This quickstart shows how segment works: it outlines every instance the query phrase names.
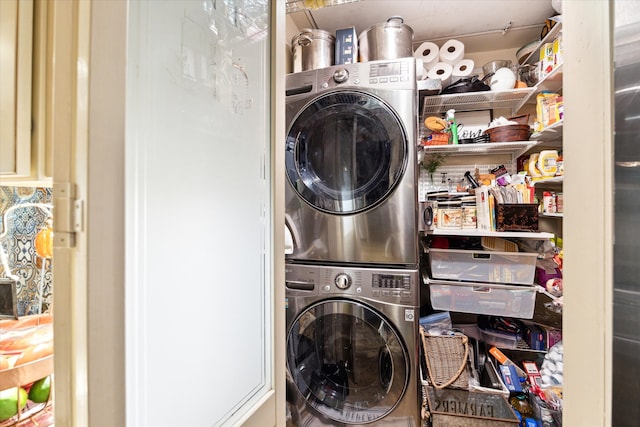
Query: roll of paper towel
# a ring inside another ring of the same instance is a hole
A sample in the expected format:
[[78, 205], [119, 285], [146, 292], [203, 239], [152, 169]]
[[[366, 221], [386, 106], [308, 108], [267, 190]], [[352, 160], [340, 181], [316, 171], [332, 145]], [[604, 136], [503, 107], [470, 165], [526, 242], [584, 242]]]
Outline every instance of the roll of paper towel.
[[452, 75], [452, 79], [455, 80], [459, 78], [469, 77], [473, 72], [474, 68], [474, 61], [470, 59], [463, 59], [456, 64], [453, 68]]
[[451, 83], [451, 79], [453, 68], [449, 63], [439, 62], [428, 71], [427, 76], [429, 78], [438, 79], [442, 79], [442, 86], [443, 88]]
[[422, 59], [424, 68], [426, 72], [427, 72], [440, 61], [439, 56], [439, 47], [435, 43], [429, 42], [423, 42], [414, 52], [414, 57], [417, 58]]
[[464, 44], [458, 40], [452, 39], [444, 43], [440, 49], [439, 54], [441, 62], [445, 62], [451, 65], [454, 65], [461, 61], [464, 57]]

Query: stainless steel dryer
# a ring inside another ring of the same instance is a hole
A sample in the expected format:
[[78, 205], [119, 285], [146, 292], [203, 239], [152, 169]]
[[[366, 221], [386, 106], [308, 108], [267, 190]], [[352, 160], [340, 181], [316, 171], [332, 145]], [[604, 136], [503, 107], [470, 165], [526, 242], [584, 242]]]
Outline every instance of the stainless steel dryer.
[[287, 399], [291, 417], [288, 425], [302, 427], [339, 426], [420, 426], [419, 415], [418, 345], [419, 287], [417, 270], [370, 268], [325, 267], [294, 264], [288, 264], [286, 268], [287, 324]]
[[414, 58], [340, 65], [288, 75], [286, 105], [287, 132], [285, 158], [287, 178], [286, 201], [286, 227], [293, 242], [293, 251], [286, 256], [290, 262], [360, 264], [381, 264], [399, 267], [412, 267], [418, 264], [416, 132], [417, 128], [416, 63]]

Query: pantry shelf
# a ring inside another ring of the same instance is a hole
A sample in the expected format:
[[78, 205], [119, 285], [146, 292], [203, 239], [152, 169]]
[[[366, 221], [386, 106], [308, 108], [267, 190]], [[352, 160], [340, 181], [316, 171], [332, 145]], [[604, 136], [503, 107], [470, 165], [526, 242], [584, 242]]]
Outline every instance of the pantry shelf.
[[442, 153], [460, 155], [495, 154], [513, 154], [515, 158], [537, 145], [539, 141], [528, 140], [530, 141], [522, 141], [500, 142], [488, 143], [466, 144], [430, 145], [422, 147], [425, 153]]
[[559, 22], [554, 25], [540, 42], [532, 51], [522, 62], [522, 64], [528, 64], [533, 65], [538, 61], [539, 57], [539, 50], [545, 43], [549, 43], [554, 41], [562, 30], [562, 23]]
[[451, 109], [458, 111], [476, 111], [494, 109], [505, 109], [509, 108], [515, 111], [517, 106], [523, 104], [525, 99], [529, 99], [532, 96], [534, 87], [526, 88], [496, 91], [487, 91], [442, 95], [425, 96], [423, 100], [423, 108], [422, 113], [424, 118], [429, 114], [434, 114], [443, 113]]
[[530, 88], [530, 92], [518, 102], [515, 108], [516, 112], [528, 104], [532, 104], [536, 102], [536, 94], [543, 92], [549, 92], [556, 93], [562, 90], [563, 74], [563, 67], [561, 63], [534, 86]]
[[563, 218], [563, 213], [544, 213], [539, 215], [542, 217], [553, 218]]
[[536, 240], [541, 240], [553, 238], [555, 234], [547, 232], [530, 232], [524, 231], [520, 232], [516, 231], [501, 232], [477, 229], [437, 229], [428, 231], [425, 234], [441, 236], [457, 236], [476, 237], [489, 236], [513, 238], [524, 238]]
[[558, 140], [562, 138], [563, 134], [563, 121], [559, 121], [543, 129], [542, 131], [536, 132], [531, 135], [531, 139], [542, 142], [548, 142]]
[[534, 180], [532, 183], [533, 186], [558, 186], [562, 185], [564, 180], [564, 176], [557, 176], [555, 177], [538, 180]]

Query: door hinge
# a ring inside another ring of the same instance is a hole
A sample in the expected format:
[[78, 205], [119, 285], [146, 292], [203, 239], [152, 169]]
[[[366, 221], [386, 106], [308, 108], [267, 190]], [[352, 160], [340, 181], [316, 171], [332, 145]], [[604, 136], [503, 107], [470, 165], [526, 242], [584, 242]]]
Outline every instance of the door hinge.
[[76, 233], [84, 231], [84, 201], [75, 198], [76, 194], [76, 188], [75, 184], [69, 183], [54, 183], [53, 187], [54, 213], [54, 246], [66, 248], [74, 247], [76, 242]]

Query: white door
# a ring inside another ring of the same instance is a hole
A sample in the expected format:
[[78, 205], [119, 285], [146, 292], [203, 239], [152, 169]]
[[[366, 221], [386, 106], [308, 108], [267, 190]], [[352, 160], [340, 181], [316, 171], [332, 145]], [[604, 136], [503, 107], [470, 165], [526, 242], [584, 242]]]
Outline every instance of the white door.
[[163, 427], [236, 425], [264, 403], [271, 406], [265, 425], [275, 425], [274, 329], [273, 194], [270, 98], [271, 94], [269, 2], [265, 0], [209, 1], [138, 1], [129, 3], [125, 160], [126, 264], [126, 354], [127, 426]]
[[56, 181], [69, 182], [74, 194], [58, 194], [58, 207], [68, 198], [81, 199], [85, 210], [69, 251], [58, 247], [60, 288], [56, 292], [56, 396], [56, 425], [79, 426], [181, 427], [246, 425], [265, 426], [284, 425], [284, 290], [275, 285], [284, 279], [283, 216], [283, 163], [277, 148], [283, 137], [284, 53], [271, 52], [275, 43], [282, 45], [284, 24], [284, 3], [264, 0], [206, 1], [138, 1], [128, 2], [63, 2], [52, 9], [56, 52], [52, 85], [65, 91], [54, 92], [56, 118], [68, 132], [56, 131]]

